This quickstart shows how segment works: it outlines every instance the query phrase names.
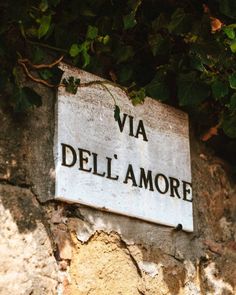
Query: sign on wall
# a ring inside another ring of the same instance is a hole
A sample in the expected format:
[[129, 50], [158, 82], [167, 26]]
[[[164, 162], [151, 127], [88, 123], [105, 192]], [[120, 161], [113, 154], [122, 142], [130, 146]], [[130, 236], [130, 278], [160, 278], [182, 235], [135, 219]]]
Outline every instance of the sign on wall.
[[[180, 223], [185, 231], [193, 231], [192, 202], [188, 117], [185, 113], [146, 97], [145, 103], [134, 107], [122, 89], [113, 85], [97, 81], [103, 81], [102, 79], [86, 72], [63, 65], [64, 74], [63, 79], [72, 76], [81, 80], [82, 86], [77, 89], [77, 94], [69, 94], [63, 86], [59, 88], [56, 115], [55, 155], [56, 175], [56, 198], [70, 202], [74, 202], [117, 213], [157, 223], [176, 227]], [[114, 102], [120, 107], [120, 113], [116, 121], [114, 118]]]

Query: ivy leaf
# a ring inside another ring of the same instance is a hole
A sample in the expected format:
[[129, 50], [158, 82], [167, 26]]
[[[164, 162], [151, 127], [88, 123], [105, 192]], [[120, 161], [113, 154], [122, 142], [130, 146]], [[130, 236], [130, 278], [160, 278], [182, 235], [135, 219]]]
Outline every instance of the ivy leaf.
[[164, 55], [168, 54], [170, 50], [170, 41], [167, 35], [164, 39], [161, 34], [150, 34], [148, 38], [148, 42], [152, 52], [153, 56], [156, 56], [157, 54]]
[[39, 74], [42, 79], [47, 80], [53, 77], [53, 73], [48, 69], [43, 69], [39, 71]]
[[93, 40], [97, 37], [98, 33], [98, 28], [90, 25], [89, 24], [86, 35], [86, 39]]
[[70, 49], [69, 52], [69, 53], [71, 57], [75, 57], [81, 52], [81, 48], [77, 45], [79, 44], [72, 44]]
[[114, 117], [115, 121], [119, 121], [118, 120], [120, 116], [120, 109], [118, 105], [115, 105], [114, 112]]
[[132, 12], [130, 14], [123, 16], [124, 30], [127, 30], [133, 28], [137, 23], [136, 19], [135, 18], [135, 14], [136, 13]]
[[14, 90], [13, 97], [14, 102], [15, 100], [15, 111], [17, 112], [21, 112], [25, 111], [29, 108], [33, 106], [34, 106], [38, 107], [42, 105], [42, 101], [41, 96], [37, 94], [34, 90], [28, 87], [18, 87], [16, 86]]
[[224, 28], [223, 26], [223, 31], [224, 31], [228, 38], [233, 40], [235, 37], [235, 33], [234, 28], [229, 27], [225, 26]]
[[167, 28], [168, 26], [168, 20], [165, 14], [164, 13], [160, 13], [160, 15], [153, 21], [152, 22], [152, 28], [155, 32], [158, 31], [163, 28]]
[[180, 8], [177, 8], [175, 12], [172, 14], [170, 24], [169, 22], [168, 29], [170, 33], [173, 33], [179, 35], [187, 32], [190, 31], [191, 27], [190, 24], [191, 18], [189, 14], [185, 13], [184, 9]]
[[170, 92], [168, 87], [166, 83], [164, 82], [156, 82], [149, 84], [146, 88], [147, 94], [153, 98], [163, 101], [167, 101], [168, 100], [170, 96]]
[[230, 48], [233, 53], [236, 53], [236, 40], [235, 39], [233, 40], [232, 41], [230, 45]]
[[133, 70], [131, 66], [129, 65], [125, 65], [122, 67], [121, 68], [118, 73], [118, 79], [121, 84], [125, 84], [126, 83], [130, 80], [131, 80], [133, 74]]
[[235, 93], [231, 96], [230, 100], [229, 107], [231, 110], [236, 110], [236, 93]]
[[212, 85], [211, 86], [213, 95], [216, 100], [218, 100], [222, 98], [228, 94], [228, 90], [229, 90], [227, 85], [221, 81], [217, 79], [212, 83]]
[[229, 115], [225, 116], [222, 124], [222, 128], [226, 135], [230, 137], [231, 138], [236, 138], [236, 116], [231, 114], [232, 115]]
[[200, 57], [195, 55], [195, 56], [190, 57], [190, 64], [192, 68], [193, 69], [197, 70], [201, 72], [204, 72], [205, 70], [205, 68], [202, 61]]
[[187, 74], [181, 74], [178, 76], [177, 83], [177, 93], [179, 101], [180, 106], [194, 105], [198, 105], [199, 104], [209, 96], [210, 90], [208, 86], [204, 83], [200, 81], [195, 72], [191, 72]]
[[97, 39], [97, 41], [101, 42], [102, 43], [104, 44], [102, 45], [107, 45], [108, 44], [110, 40], [110, 36], [108, 35], [104, 35], [106, 36], [99, 36]]
[[78, 87], [80, 84], [80, 79], [75, 79], [75, 78], [71, 76], [68, 78], [64, 78], [63, 81], [62, 81], [65, 86], [66, 91], [73, 94], [76, 94]]
[[134, 90], [129, 93], [130, 98], [132, 101], [133, 105], [137, 105], [138, 104], [143, 103], [146, 96], [146, 93], [144, 88], [142, 88], [138, 90]]
[[136, 15], [138, 9], [142, 2], [142, 0], [129, 0], [127, 4], [131, 11], [130, 13], [124, 16], [123, 15], [123, 20], [124, 30], [127, 30], [132, 28], [137, 24]]
[[133, 46], [121, 46], [117, 48], [114, 54], [114, 55], [116, 59], [116, 63], [118, 64], [126, 61], [134, 56], [134, 51], [132, 47]]
[[48, 1], [46, 0], [42, 0], [40, 4], [39, 5], [40, 10], [43, 12], [45, 12], [48, 8]]
[[230, 86], [232, 89], [236, 89], [236, 72], [234, 73], [230, 76], [229, 75], [229, 80]]
[[38, 32], [38, 39], [40, 39], [44, 36], [46, 35], [49, 30], [51, 23], [51, 15], [46, 16], [45, 14], [40, 20], [39, 19], [40, 25], [37, 34]]
[[166, 72], [162, 70], [160, 71], [159, 71], [151, 82], [146, 86], [146, 90], [147, 94], [148, 95], [155, 99], [158, 99], [162, 101], [166, 101], [169, 99], [170, 95], [170, 91], [166, 81]]
[[90, 60], [90, 56], [85, 48], [83, 51], [82, 49], [83, 63], [83, 68], [85, 68], [88, 64], [89, 66]]

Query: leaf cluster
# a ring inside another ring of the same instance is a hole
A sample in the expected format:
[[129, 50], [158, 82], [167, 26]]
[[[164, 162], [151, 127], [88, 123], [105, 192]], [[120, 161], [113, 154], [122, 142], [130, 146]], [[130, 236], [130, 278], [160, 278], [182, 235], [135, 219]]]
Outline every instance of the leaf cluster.
[[[189, 1], [185, 0], [178, 1], [168, 0], [82, 0], [46, 0], [30, 1], [23, 0], [15, 1], [11, 0], [5, 1], [0, 0], [1, 17], [0, 22], [0, 83], [1, 103], [9, 103], [16, 110], [22, 110], [35, 105], [39, 107], [41, 100], [34, 91], [22, 86], [19, 77], [20, 73], [17, 61], [21, 57], [30, 59], [32, 63], [39, 64], [45, 61], [50, 55], [56, 58], [61, 55], [65, 55], [66, 61], [118, 83], [127, 88], [134, 104], [142, 103], [146, 95], [156, 99], [181, 108], [188, 111], [198, 133], [202, 134], [212, 127], [217, 126], [218, 136], [209, 140], [219, 152], [226, 154], [229, 160], [236, 164], [235, 149], [236, 143], [236, 0], [210, 0], [206, 1], [196, 0]], [[57, 81], [58, 75], [54, 69], [46, 69], [36, 71], [40, 78], [51, 83]], [[66, 86], [70, 92], [75, 92], [79, 85], [79, 81], [66, 81]]]

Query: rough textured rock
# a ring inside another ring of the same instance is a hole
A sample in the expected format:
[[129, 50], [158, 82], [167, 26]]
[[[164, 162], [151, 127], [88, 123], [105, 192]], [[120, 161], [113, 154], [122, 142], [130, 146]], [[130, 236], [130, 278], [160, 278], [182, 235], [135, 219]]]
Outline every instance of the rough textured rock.
[[22, 114], [15, 114], [8, 110], [4, 110], [0, 109], [0, 124], [1, 128], [0, 137], [0, 180], [15, 185], [27, 187], [31, 187], [34, 192], [40, 201], [45, 201], [53, 198], [54, 194], [54, 184], [53, 180], [54, 162], [53, 151], [54, 119], [54, 95], [52, 91], [34, 83], [33, 86], [38, 93], [42, 96], [43, 102], [42, 107], [28, 111]]
[[58, 294], [86, 295], [90, 294], [133, 295], [175, 295], [179, 294], [192, 295], [208, 294], [219, 295], [236, 294], [235, 284], [236, 272], [236, 186], [231, 180], [225, 163], [211, 154], [205, 147], [192, 138], [191, 144], [194, 202], [194, 232], [190, 234], [170, 228], [73, 204], [66, 204], [56, 201], [38, 202], [52, 199], [54, 186], [53, 171], [54, 98], [51, 91], [34, 84], [35, 89], [43, 96], [43, 106], [33, 110], [22, 116], [16, 116], [7, 110], [0, 110], [1, 131], [0, 136], [0, 229], [1, 234], [0, 245], [0, 294]]
[[0, 225], [1, 229], [0, 250], [1, 255], [0, 272], [0, 294], [6, 295], [9, 294], [55, 294], [58, 285], [57, 264], [53, 254], [51, 240], [48, 235], [48, 231], [45, 227], [43, 214], [41, 209], [31, 192], [27, 189], [16, 187], [9, 185], [0, 185]]

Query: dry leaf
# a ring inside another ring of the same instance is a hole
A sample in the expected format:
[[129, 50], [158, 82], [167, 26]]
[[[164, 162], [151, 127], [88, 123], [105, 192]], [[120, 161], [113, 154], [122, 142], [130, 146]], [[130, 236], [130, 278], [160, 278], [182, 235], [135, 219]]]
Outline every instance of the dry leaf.
[[207, 141], [214, 136], [216, 136], [218, 133], [219, 124], [218, 124], [215, 126], [210, 128], [201, 138], [202, 141]]
[[210, 17], [211, 21], [211, 27], [212, 33], [214, 33], [220, 30], [221, 30], [221, 28], [223, 24], [219, 19], [212, 17]]

